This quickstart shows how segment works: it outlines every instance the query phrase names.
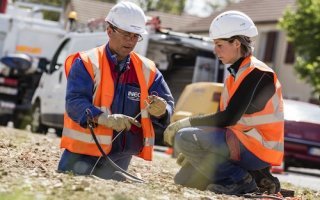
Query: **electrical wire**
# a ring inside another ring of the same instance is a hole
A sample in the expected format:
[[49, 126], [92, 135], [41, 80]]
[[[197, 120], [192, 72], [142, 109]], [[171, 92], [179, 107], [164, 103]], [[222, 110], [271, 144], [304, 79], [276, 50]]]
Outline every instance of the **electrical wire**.
[[94, 122], [91, 111], [88, 108], [86, 111], [88, 126], [90, 130], [91, 136], [92, 134], [93, 139], [102, 155], [103, 156], [100, 156], [95, 164], [92, 169], [90, 175], [91, 175], [95, 167], [101, 158], [102, 157], [117, 171], [113, 172], [132, 181], [142, 183], [145, 181], [129, 173], [123, 169], [115, 163], [114, 163], [110, 157], [106, 155], [106, 154], [99, 143], [97, 138], [95, 134], [93, 129], [94, 127]]
[[[115, 169], [120, 170], [118, 171], [114, 172], [129, 179], [136, 182], [144, 182], [142, 179], [138, 178], [133, 175], [130, 174], [124, 170], [111, 160], [111, 158], [107, 156], [104, 152], [95, 135], [93, 130], [94, 124], [93, 116], [90, 110], [88, 108], [86, 111], [87, 119], [87, 123], [89, 127], [90, 131], [97, 146], [102, 155], [98, 159], [95, 163], [89, 175], [93, 175], [92, 174], [95, 168], [99, 161], [100, 161], [101, 157], [105, 157], [108, 163], [109, 162]], [[120, 135], [122, 134], [122, 132], [126, 129], [122, 129], [112, 140], [111, 143], [113, 143], [116, 138]], [[147, 109], [153, 102], [153, 100], [149, 102], [147, 100], [145, 109]], [[134, 118], [136, 120], [142, 113], [143, 112], [139, 112]], [[156, 96], [158, 96], [157, 93]]]

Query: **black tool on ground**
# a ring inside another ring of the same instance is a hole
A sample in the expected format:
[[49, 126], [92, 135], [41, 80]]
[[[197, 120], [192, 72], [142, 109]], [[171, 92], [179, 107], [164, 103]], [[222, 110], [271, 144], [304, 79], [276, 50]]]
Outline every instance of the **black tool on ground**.
[[106, 155], [98, 141], [93, 129], [95, 126], [94, 120], [91, 112], [88, 108], [86, 111], [87, 120], [87, 124], [90, 130], [91, 136], [92, 134], [93, 139], [102, 155], [103, 159], [104, 157], [108, 163], [116, 170], [114, 173], [134, 182], [144, 183], [143, 182], [145, 181], [131, 174], [124, 170], [115, 163], [114, 163], [110, 157]]
[[285, 197], [294, 197], [294, 191], [292, 190], [285, 189], [281, 189], [279, 193], [278, 194], [274, 194], [258, 193], [250, 193], [242, 195], [242, 196], [246, 198], [257, 199], [268, 199], [283, 200], [287, 198]]
[[283, 197], [294, 197], [294, 195], [295, 191], [293, 190], [285, 189], [281, 189], [280, 192]]

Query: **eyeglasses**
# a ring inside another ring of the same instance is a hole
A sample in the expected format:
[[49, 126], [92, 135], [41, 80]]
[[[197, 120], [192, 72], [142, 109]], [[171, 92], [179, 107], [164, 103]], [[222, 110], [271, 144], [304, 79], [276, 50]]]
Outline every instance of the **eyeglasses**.
[[112, 25], [110, 25], [110, 28], [115, 32], [119, 33], [124, 38], [127, 40], [137, 40], [137, 42], [139, 42], [143, 40], [143, 37], [139, 34], [131, 33], [124, 31], [123, 31], [117, 27]]

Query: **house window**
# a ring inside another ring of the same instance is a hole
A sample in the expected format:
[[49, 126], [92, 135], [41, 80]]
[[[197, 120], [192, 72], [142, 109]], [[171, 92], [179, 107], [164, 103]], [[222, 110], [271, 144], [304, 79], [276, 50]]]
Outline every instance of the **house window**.
[[287, 46], [285, 58], [285, 63], [287, 64], [291, 64], [295, 62], [295, 55], [294, 48], [292, 43], [288, 43]]
[[278, 32], [276, 31], [271, 31], [267, 33], [267, 38], [265, 48], [263, 60], [265, 62], [273, 62], [275, 54], [275, 50], [278, 34]]

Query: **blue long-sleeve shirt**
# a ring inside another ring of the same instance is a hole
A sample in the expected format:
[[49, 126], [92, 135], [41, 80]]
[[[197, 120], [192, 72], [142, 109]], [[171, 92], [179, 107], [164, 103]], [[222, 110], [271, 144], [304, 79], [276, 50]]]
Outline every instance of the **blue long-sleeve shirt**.
[[[111, 108], [111, 112], [135, 117], [140, 111], [140, 97], [139, 99], [140, 88], [135, 70], [129, 56], [118, 64], [114, 54], [113, 56], [107, 44], [106, 46], [107, 56], [111, 70], [112, 76], [114, 82], [115, 92]], [[68, 75], [66, 101], [66, 111], [70, 118], [81, 125], [83, 128], [87, 126], [86, 108], [90, 110], [94, 118], [103, 112], [97, 108], [92, 104], [93, 100], [94, 83], [80, 58], [75, 60]], [[153, 94], [155, 93], [167, 101], [167, 113], [161, 118], [150, 117], [154, 126], [161, 130], [164, 130], [170, 122], [170, 118], [173, 112], [174, 105], [174, 101], [170, 91], [162, 75], [159, 70], [157, 70], [154, 82], [149, 89], [149, 94]], [[123, 151], [131, 153], [138, 153], [142, 146], [142, 137], [141, 130], [133, 125], [132, 128], [128, 133], [123, 133], [114, 141], [112, 151]]]

